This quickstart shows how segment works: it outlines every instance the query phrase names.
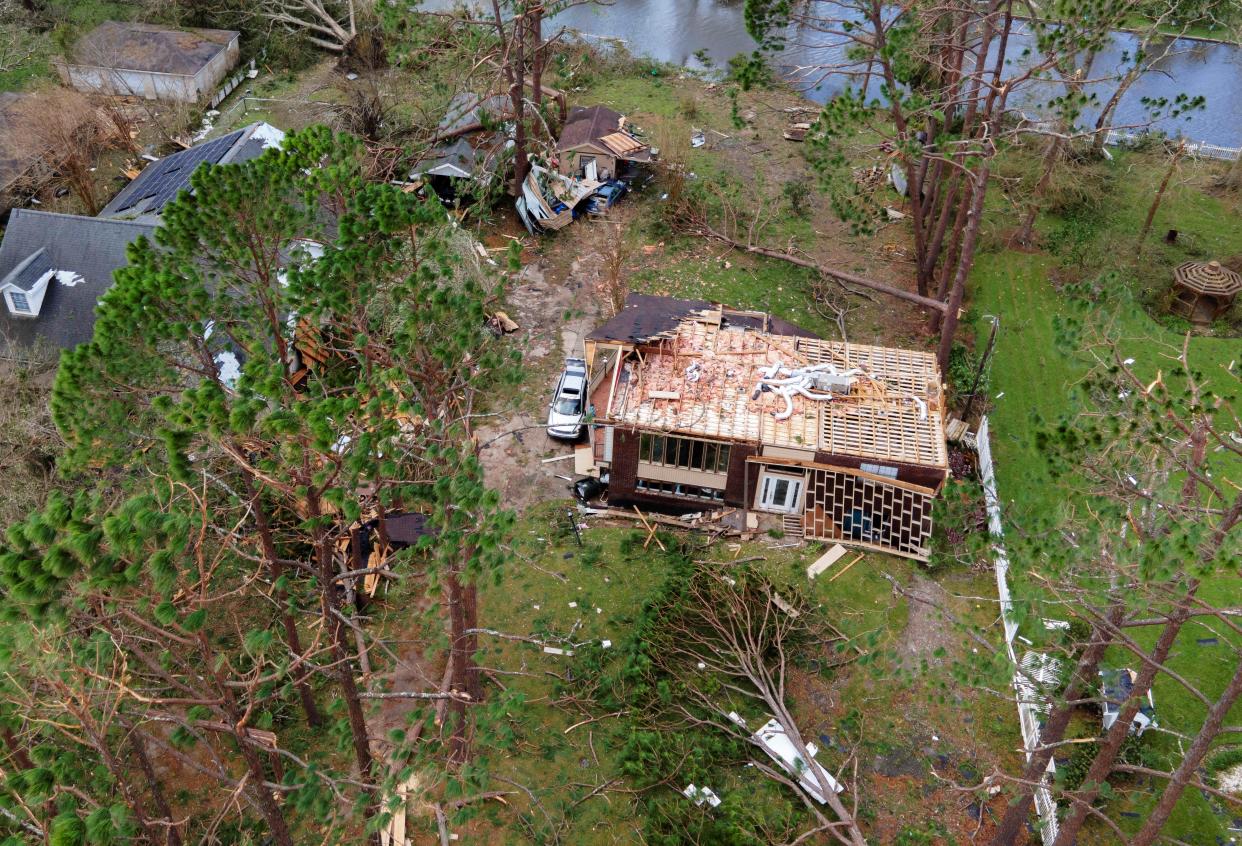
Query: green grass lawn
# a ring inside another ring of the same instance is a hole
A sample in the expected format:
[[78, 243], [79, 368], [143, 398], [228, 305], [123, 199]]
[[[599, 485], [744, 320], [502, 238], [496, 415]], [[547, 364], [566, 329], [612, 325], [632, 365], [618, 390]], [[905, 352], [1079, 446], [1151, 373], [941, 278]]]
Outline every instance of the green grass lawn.
[[[1033, 440], [1034, 416], [1050, 422], [1073, 410], [1071, 388], [1085, 371], [1084, 364], [1058, 347], [1054, 320], [1069, 313], [1067, 298], [1053, 288], [1050, 276], [1059, 264], [1055, 256], [1004, 250], [979, 256], [972, 278], [973, 303], [981, 336], [987, 331], [988, 315], [1001, 315], [1002, 324], [992, 369], [992, 439], [1000, 492], [1008, 524], [1019, 528], [1027, 515], [1054, 514], [1078, 500], [1074, 491], [1052, 481]], [[1128, 176], [1118, 179], [1115, 209], [1096, 233], [1097, 255], [1113, 260], [1136, 287], [1166, 284], [1172, 265], [1193, 256], [1227, 257], [1242, 253], [1242, 225], [1235, 208], [1191, 185], [1173, 192], [1156, 220], [1155, 233], [1176, 225], [1184, 246], [1147, 245], [1147, 258], [1131, 272], [1129, 266], [1152, 185], [1161, 173], [1149, 162], [1123, 155], [1114, 166]], [[1099, 320], [1112, 320], [1124, 353], [1136, 358], [1135, 368], [1145, 379], [1172, 365], [1151, 341], [1179, 349], [1184, 336], [1155, 320], [1135, 301], [1135, 293], [1122, 281], [1097, 304]], [[1213, 696], [1221, 691], [1237, 663], [1226, 637], [1217, 645], [1201, 645], [1198, 640], [1221, 635], [1196, 623], [1183, 629], [1169, 663]], [[1219, 392], [1230, 390], [1226, 367], [1242, 365], [1242, 340], [1199, 336], [1190, 338], [1190, 361]], [[1188, 789], [1166, 831], [1189, 843], [1214, 844], [1224, 825], [1198, 791]], [[1161, 676], [1154, 692], [1163, 725], [1193, 736], [1202, 721], [1206, 708], [1177, 683]], [[1237, 604], [1242, 584], [1231, 572], [1205, 586], [1202, 598], [1226, 606]], [[1119, 810], [1138, 815], [1152, 802], [1150, 786], [1131, 795]], [[1151, 742], [1158, 748], [1174, 754], [1177, 741], [1169, 735], [1156, 735]], [[1120, 817], [1121, 825], [1136, 827], [1142, 821], [1130, 815]], [[1156, 629], [1137, 634], [1143, 642], [1155, 642]], [[1046, 232], [1060, 222], [1049, 217], [1040, 223]], [[1237, 706], [1227, 722], [1242, 720], [1242, 706]], [[1242, 468], [1233, 467], [1234, 483], [1242, 481]]]
[[[1009, 754], [1017, 727], [1010, 700], [982, 696], [937, 702], [935, 692], [896, 666], [910, 613], [909, 602], [894, 593], [884, 573], [909, 586], [920, 567], [911, 561], [870, 553], [833, 582], [826, 575], [808, 584], [804, 568], [823, 552], [821, 545], [771, 549], [777, 542], [766, 538], [743, 544], [720, 541], [693, 554], [726, 570], [734, 560], [762, 556], [755, 564], [784, 590], [799, 590], [869, 660], [832, 668], [799, 667], [791, 687], [795, 716], [809, 737], [839, 736], [844, 722], [858, 722], [864, 780], [873, 757], [899, 751], [930, 758], [919, 746], [938, 734], [938, 748], [983, 771]], [[618, 753], [624, 737], [622, 720], [589, 711], [600, 719], [574, 728], [586, 717], [580, 708], [550, 701], [556, 675], [583, 671], [574, 657], [546, 654], [536, 645], [489, 640], [479, 663], [506, 671], [496, 678], [525, 697], [527, 706], [513, 715], [517, 749], [490, 755], [495, 773], [531, 787], [547, 814], [517, 796], [509, 801], [536, 826], [520, 836], [507, 812], [493, 821], [507, 831], [503, 843], [547, 839], [537, 826], [564, 817], [560, 842], [591, 845], [638, 843], [645, 821], [637, 798], [617, 790], [583, 799], [594, 786], [617, 777]], [[611, 641], [614, 652], [632, 630], [636, 614], [667, 575], [668, 561], [654, 548], [642, 549], [645, 532], [623, 524], [590, 524], [580, 548], [568, 528], [567, 503], [549, 503], [532, 509], [519, 523], [512, 562], [501, 585], [481, 588], [480, 619], [511, 633], [539, 637], [568, 636], [577, 643]], [[961, 797], [928, 779], [867, 782], [860, 794], [878, 834], [900, 831], [938, 802], [952, 810]], [[984, 626], [995, 616], [992, 607], [966, 599], [987, 590], [988, 576], [959, 571], [947, 575], [956, 611]], [[771, 802], [791, 798], [752, 771], [740, 768], [720, 771], [713, 788], [727, 801], [771, 792]], [[701, 533], [661, 534], [667, 545], [679, 539], [702, 544]], [[821, 759], [834, 768], [846, 762], [838, 749], [825, 748]], [[840, 690], [826, 702], [822, 691]]]

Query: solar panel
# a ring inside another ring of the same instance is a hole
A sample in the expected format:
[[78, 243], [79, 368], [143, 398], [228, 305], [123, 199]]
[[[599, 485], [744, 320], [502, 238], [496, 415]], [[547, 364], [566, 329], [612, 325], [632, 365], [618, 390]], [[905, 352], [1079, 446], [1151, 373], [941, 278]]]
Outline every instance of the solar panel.
[[191, 174], [204, 162], [216, 164], [224, 157], [242, 135], [244, 129], [174, 154], [148, 166], [128, 188], [129, 193], [123, 204], [114, 211], [120, 212], [135, 208], [148, 201], [142, 211], [148, 213], [158, 212], [165, 205], [173, 200], [181, 190], [189, 188]]

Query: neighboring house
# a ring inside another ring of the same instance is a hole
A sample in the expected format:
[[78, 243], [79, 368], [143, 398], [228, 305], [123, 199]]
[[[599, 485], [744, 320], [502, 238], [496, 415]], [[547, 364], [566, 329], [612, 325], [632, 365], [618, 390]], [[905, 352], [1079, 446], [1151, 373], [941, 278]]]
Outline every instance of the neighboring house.
[[476, 180], [483, 184], [490, 182], [496, 175], [504, 150], [511, 145], [506, 132], [498, 128], [513, 118], [510, 98], [500, 95], [485, 96], [464, 91], [453, 98], [437, 128], [436, 138], [440, 140], [429, 152], [428, 157], [419, 163], [410, 174], [411, 179], [423, 178], [445, 201], [473, 193], [459, 186], [459, 180]]
[[594, 411], [593, 452], [596, 472], [608, 475], [610, 503], [635, 503], [669, 510], [694, 511], [732, 506], [744, 512], [748, 529], [782, 528], [789, 534], [853, 544], [918, 559], [929, 556], [933, 500], [949, 474], [943, 422], [944, 394], [936, 358], [929, 353], [821, 340], [796, 326], [762, 313], [736, 311], [708, 302], [630, 294], [622, 312], [587, 336], [591, 405]]
[[223, 164], [243, 162], [257, 157], [267, 148], [280, 146], [284, 137], [284, 132], [266, 123], [256, 123], [215, 139], [204, 142], [151, 163], [112, 200], [100, 213], [99, 217], [144, 220], [157, 220], [164, 207], [176, 198], [180, 191], [190, 189], [190, 177], [200, 164]]
[[3, 310], [0, 314], [0, 357], [28, 358], [38, 346], [54, 349], [69, 348], [92, 339], [96, 302], [112, 285], [113, 271], [126, 265], [126, 246], [141, 235], [150, 235], [159, 224], [161, 211], [183, 190], [189, 190], [191, 173], [202, 163], [223, 164], [246, 161], [283, 142], [284, 132], [265, 123], [257, 123], [152, 163], [114, 198], [96, 218], [19, 209], [13, 209], [0, 249], [0, 291], [3, 295]]
[[558, 168], [562, 174], [592, 181], [605, 181], [619, 177], [628, 163], [648, 163], [659, 157], [657, 152], [627, 129], [626, 119], [618, 112], [603, 106], [574, 107], [570, 112], [557, 144]]
[[127, 22], [107, 21], [75, 43], [68, 58], [53, 61], [64, 83], [79, 91], [195, 103], [206, 100], [237, 62], [239, 55], [239, 32], [209, 29], [184, 29]]
[[41, 347], [49, 352], [86, 342], [92, 338], [96, 302], [113, 284], [113, 271], [127, 264], [126, 247], [142, 235], [150, 236], [155, 227], [151, 224], [111, 220], [14, 208], [0, 246], [0, 292], [4, 302], [0, 314], [0, 358], [27, 358]]

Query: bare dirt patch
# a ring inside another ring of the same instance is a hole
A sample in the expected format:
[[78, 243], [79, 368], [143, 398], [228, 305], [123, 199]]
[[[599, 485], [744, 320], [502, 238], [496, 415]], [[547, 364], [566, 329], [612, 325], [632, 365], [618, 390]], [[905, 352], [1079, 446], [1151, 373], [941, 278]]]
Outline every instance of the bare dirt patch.
[[921, 663], [933, 666], [943, 663], [947, 658], [935, 656], [938, 649], [946, 653], [960, 645], [953, 633], [949, 623], [938, 608], [947, 605], [950, 596], [940, 584], [915, 573], [909, 589], [909, 617], [898, 648], [906, 669], [918, 669]]

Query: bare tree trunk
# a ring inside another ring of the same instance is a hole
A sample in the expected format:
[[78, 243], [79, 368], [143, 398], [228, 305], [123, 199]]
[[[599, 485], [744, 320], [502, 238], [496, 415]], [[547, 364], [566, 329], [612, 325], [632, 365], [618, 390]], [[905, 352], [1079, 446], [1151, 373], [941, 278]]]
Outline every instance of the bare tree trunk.
[[146, 751], [145, 737], [126, 716], [118, 715], [118, 719], [126, 729], [131, 749], [145, 777], [155, 810], [164, 821], [162, 825], [166, 836], [156, 841], [165, 846], [181, 846], [182, 840], [161, 783]]
[[1076, 841], [1077, 834], [1090, 812], [1092, 805], [1101, 792], [1100, 787], [1111, 774], [1130, 731], [1131, 724], [1155, 678], [1159, 667], [1164, 664], [1184, 624], [1190, 617], [1190, 603], [1198, 587], [1197, 580], [1189, 586], [1186, 595], [1171, 614], [1150, 654], [1137, 674], [1129, 698], [1122, 706], [1116, 721], [1110, 728], [1083, 781], [1083, 788], [1074, 794], [1074, 802], [1062, 823], [1053, 846], [1072, 846]]
[[1138, 251], [1141, 255], [1144, 244], [1150, 232], [1156, 214], [1178, 163], [1185, 152], [1187, 146], [1183, 140], [1172, 156], [1168, 167], [1146, 216], [1137, 244]]
[[1131, 842], [1131, 846], [1151, 846], [1167, 822], [1182, 794], [1211, 748], [1213, 743], [1221, 732], [1225, 720], [1233, 706], [1242, 694], [1242, 662], [1236, 668], [1229, 685], [1209, 710], [1204, 723], [1140, 831]]
[[[251, 477], [243, 471], [246, 492], [251, 500], [263, 555], [267, 562], [270, 576], [274, 582], [279, 582], [284, 574], [284, 568], [277, 553], [267, 512], [254, 489]], [[282, 588], [276, 591], [274, 598], [279, 605], [286, 646], [296, 660], [304, 656], [296, 621], [289, 609], [288, 592]], [[322, 725], [323, 720], [315, 702], [306, 674], [295, 668], [294, 682], [308, 726], [313, 728]]]
[[[1082, 697], [1089, 680], [1095, 680], [1098, 666], [1110, 642], [1099, 626], [1092, 630], [1091, 641], [1084, 649], [1062, 696], [1062, 703], [1053, 708], [1040, 732], [1038, 747], [1031, 753], [1022, 774], [1018, 795], [1011, 801], [990, 842], [992, 846], [1011, 846], [1017, 842], [1027, 822], [1033, 802], [1035, 786], [1043, 781], [1056, 744], [1062, 739], [1075, 710], [1074, 701]], [[1108, 616], [1109, 626], [1115, 626], [1121, 622], [1123, 609], [1118, 605], [1111, 609]]]
[[983, 205], [990, 172], [990, 161], [984, 161], [980, 167], [967, 216], [961, 250], [940, 331], [941, 335], [938, 350], [938, 361], [942, 371], [947, 372], [950, 356], [958, 325], [965, 292], [966, 282], [972, 267], [982, 221]]
[[[462, 583], [460, 572], [455, 570], [447, 575], [445, 581], [446, 598], [449, 606], [450, 638], [450, 690], [466, 694], [470, 701], [477, 702], [482, 699], [481, 675], [475, 662], [478, 640], [477, 634], [472, 633], [477, 627], [477, 593], [474, 585]], [[453, 719], [450, 756], [454, 763], [461, 764], [468, 760], [470, 752], [466, 716], [467, 702], [458, 696], [448, 700], [447, 708]]]
[[1047, 150], [1042, 162], [1042, 169], [1040, 178], [1035, 188], [1027, 209], [1022, 226], [1016, 240], [1020, 245], [1029, 246], [1032, 240], [1035, 221], [1041, 206], [1041, 202], [1044, 198], [1051, 183], [1051, 179], [1057, 163], [1061, 157], [1062, 139], [1058, 136], [1050, 139]]

